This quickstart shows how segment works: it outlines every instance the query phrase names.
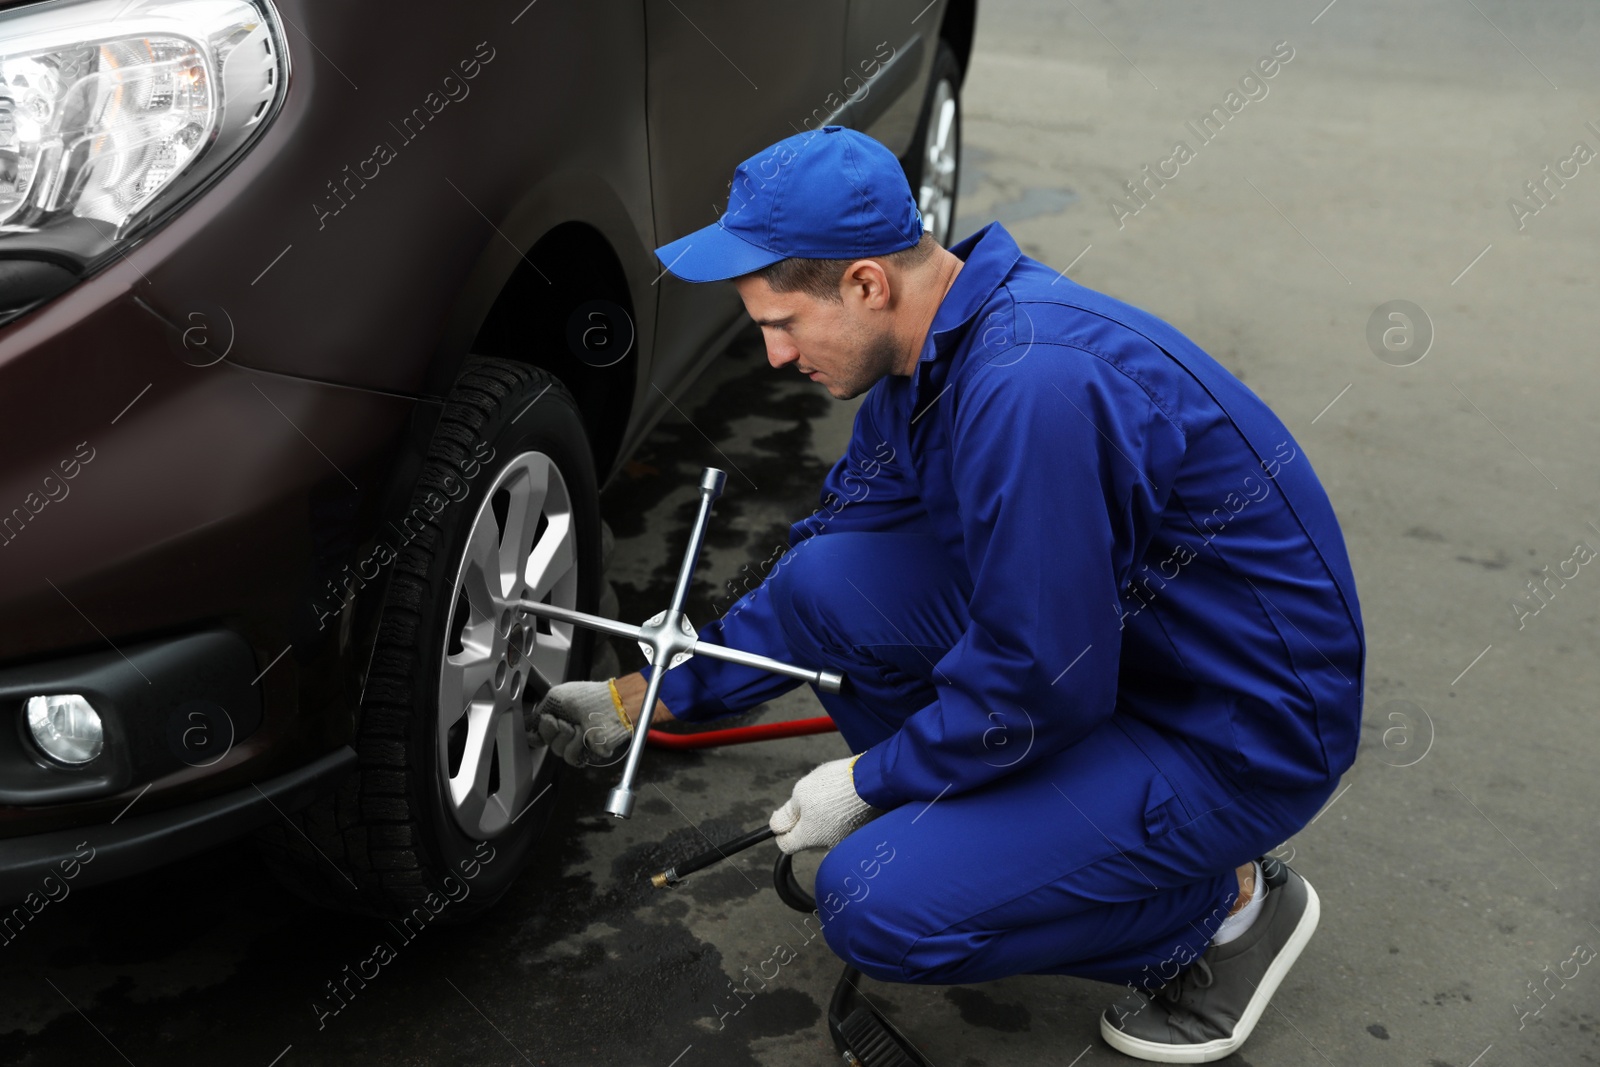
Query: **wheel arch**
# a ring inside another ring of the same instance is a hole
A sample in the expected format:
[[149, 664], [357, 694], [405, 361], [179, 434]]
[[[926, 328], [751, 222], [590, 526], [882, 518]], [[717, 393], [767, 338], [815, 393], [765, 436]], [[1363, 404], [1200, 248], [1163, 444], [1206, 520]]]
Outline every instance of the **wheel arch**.
[[963, 84], [968, 70], [975, 32], [977, 0], [950, 0], [940, 28], [940, 37], [950, 44], [959, 64]]
[[[497, 220], [475, 262], [465, 274], [423, 385], [428, 395], [444, 397], [471, 355], [491, 355], [539, 367], [561, 379], [578, 401], [602, 485], [631, 422], [638, 383], [646, 379], [653, 349], [657, 289], [650, 285], [656, 263], [648, 242], [653, 226], [647, 186], [632, 208], [601, 173], [569, 170], [547, 176]], [[573, 310], [591, 300], [605, 300], [621, 308], [633, 333], [632, 349], [616, 364], [599, 369], [579, 359], [567, 344], [566, 329]]]
[[[630, 422], [636, 385], [640, 378], [641, 326], [621, 260], [603, 233], [587, 222], [567, 221], [547, 231], [517, 263], [486, 313], [467, 350], [474, 356], [495, 356], [549, 370], [567, 386], [578, 403], [598, 474], [602, 480], [614, 461]], [[627, 353], [615, 364], [599, 368], [580, 359], [569, 342], [568, 331], [573, 311], [592, 301], [603, 301], [621, 308], [626, 322], [609, 322], [603, 329], [618, 334], [625, 329], [633, 336]]]

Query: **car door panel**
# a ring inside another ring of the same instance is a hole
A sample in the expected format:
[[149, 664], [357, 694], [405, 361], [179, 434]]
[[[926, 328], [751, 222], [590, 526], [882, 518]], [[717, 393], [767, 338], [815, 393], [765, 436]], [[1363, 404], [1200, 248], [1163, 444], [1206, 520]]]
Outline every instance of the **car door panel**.
[[[653, 203], [658, 247], [717, 220], [727, 207], [733, 171], [740, 162], [781, 138], [817, 126], [812, 114], [842, 88], [847, 9], [845, 0], [799, 4], [783, 0], [645, 0], [648, 52], [648, 118]], [[667, 272], [660, 279], [654, 381], [667, 392], [693, 372], [743, 308], [731, 285], [688, 283]]]
[[904, 156], [915, 130], [947, 0], [850, 0], [845, 49], [845, 63], [854, 99], [846, 113], [837, 120], [876, 138], [898, 156]]

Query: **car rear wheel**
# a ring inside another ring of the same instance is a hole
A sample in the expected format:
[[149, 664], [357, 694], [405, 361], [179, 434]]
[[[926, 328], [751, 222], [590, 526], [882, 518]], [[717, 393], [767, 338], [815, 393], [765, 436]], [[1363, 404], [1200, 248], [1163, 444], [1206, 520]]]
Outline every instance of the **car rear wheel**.
[[417, 531], [392, 564], [358, 730], [359, 771], [334, 794], [294, 817], [299, 834], [283, 826], [267, 833], [265, 854], [292, 888], [320, 905], [382, 916], [412, 915], [420, 904], [443, 921], [462, 921], [485, 910], [509, 889], [549, 816], [559, 761], [526, 732], [522, 710], [559, 682], [587, 678], [596, 635], [589, 630], [517, 612], [514, 601], [527, 599], [595, 613], [601, 596], [601, 531], [594, 463], [576, 404], [563, 384], [542, 370], [502, 359], [471, 358], [446, 403], [404, 524]]
[[954, 51], [947, 42], [940, 40], [930, 75], [926, 100], [912, 142], [911, 155], [901, 161], [924, 221], [925, 228], [944, 248], [949, 246], [955, 216], [961, 147], [960, 67]]

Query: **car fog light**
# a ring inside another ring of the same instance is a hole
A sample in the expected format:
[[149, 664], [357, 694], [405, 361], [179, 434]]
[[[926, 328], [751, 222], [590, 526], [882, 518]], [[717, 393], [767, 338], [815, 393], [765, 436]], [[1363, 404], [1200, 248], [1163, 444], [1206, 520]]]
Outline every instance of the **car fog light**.
[[47, 756], [62, 763], [75, 765], [89, 762], [101, 753], [104, 743], [101, 718], [84, 697], [76, 693], [29, 697], [26, 706], [28, 724], [35, 742]]

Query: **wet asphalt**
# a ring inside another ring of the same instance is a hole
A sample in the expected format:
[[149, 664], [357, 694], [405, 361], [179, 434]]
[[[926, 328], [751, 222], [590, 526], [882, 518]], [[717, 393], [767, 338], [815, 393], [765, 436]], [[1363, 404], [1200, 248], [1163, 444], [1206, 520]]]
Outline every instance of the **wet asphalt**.
[[[1284, 847], [1324, 900], [1323, 924], [1234, 1065], [1558, 1066], [1600, 1063], [1600, 976], [1580, 959], [1600, 945], [1593, 845], [1600, 584], [1585, 569], [1531, 601], [1526, 587], [1599, 538], [1600, 471], [1594, 453], [1600, 180], [1587, 166], [1520, 227], [1507, 202], [1581, 140], [1600, 147], [1600, 83], [1594, 73], [1600, 18], [1580, 3], [1457, 2], [1168, 5], [985, 0], [968, 86], [959, 234], [999, 218], [1033, 256], [1173, 322], [1239, 375], [1284, 417], [1330, 492], [1355, 566], [1370, 650], [1361, 756], [1327, 809]], [[0, 1064], [513, 1064], [800, 1067], [838, 1062], [821, 1021], [839, 963], [770, 889], [771, 848], [752, 849], [664, 893], [647, 886], [651, 871], [762, 823], [806, 769], [846, 751], [836, 734], [697, 753], [651, 753], [635, 818], [621, 823], [601, 811], [611, 774], [569, 774], [529, 870], [494, 912], [469, 926], [426, 929], [335, 1015], [317, 1016], [323, 985], [368, 956], [381, 929], [311, 910], [277, 889], [245, 843], [52, 905], [0, 955]], [[817, 484], [846, 441], [855, 404], [765, 365], [756, 336], [744, 334], [680, 403], [603, 493], [621, 618], [643, 619], [667, 603], [705, 464], [729, 470], [688, 605], [692, 621], [710, 620], [817, 502]], [[867, 996], [941, 1067], [1129, 1063], [1100, 1043], [1093, 1021], [1109, 990], [1070, 978], [1023, 977], [970, 987], [862, 985]], [[1169, 185], [1120, 223], [1113, 198], [1281, 39], [1296, 56]], [[1400, 298], [1426, 311], [1433, 345], [1415, 362], [1368, 343], [1377, 309]], [[731, 723], [817, 715], [804, 687]], [[784, 945], [793, 953], [777, 977], [736, 1003], [729, 992]], [[619, 670], [642, 662], [637, 649], [621, 648]]]

